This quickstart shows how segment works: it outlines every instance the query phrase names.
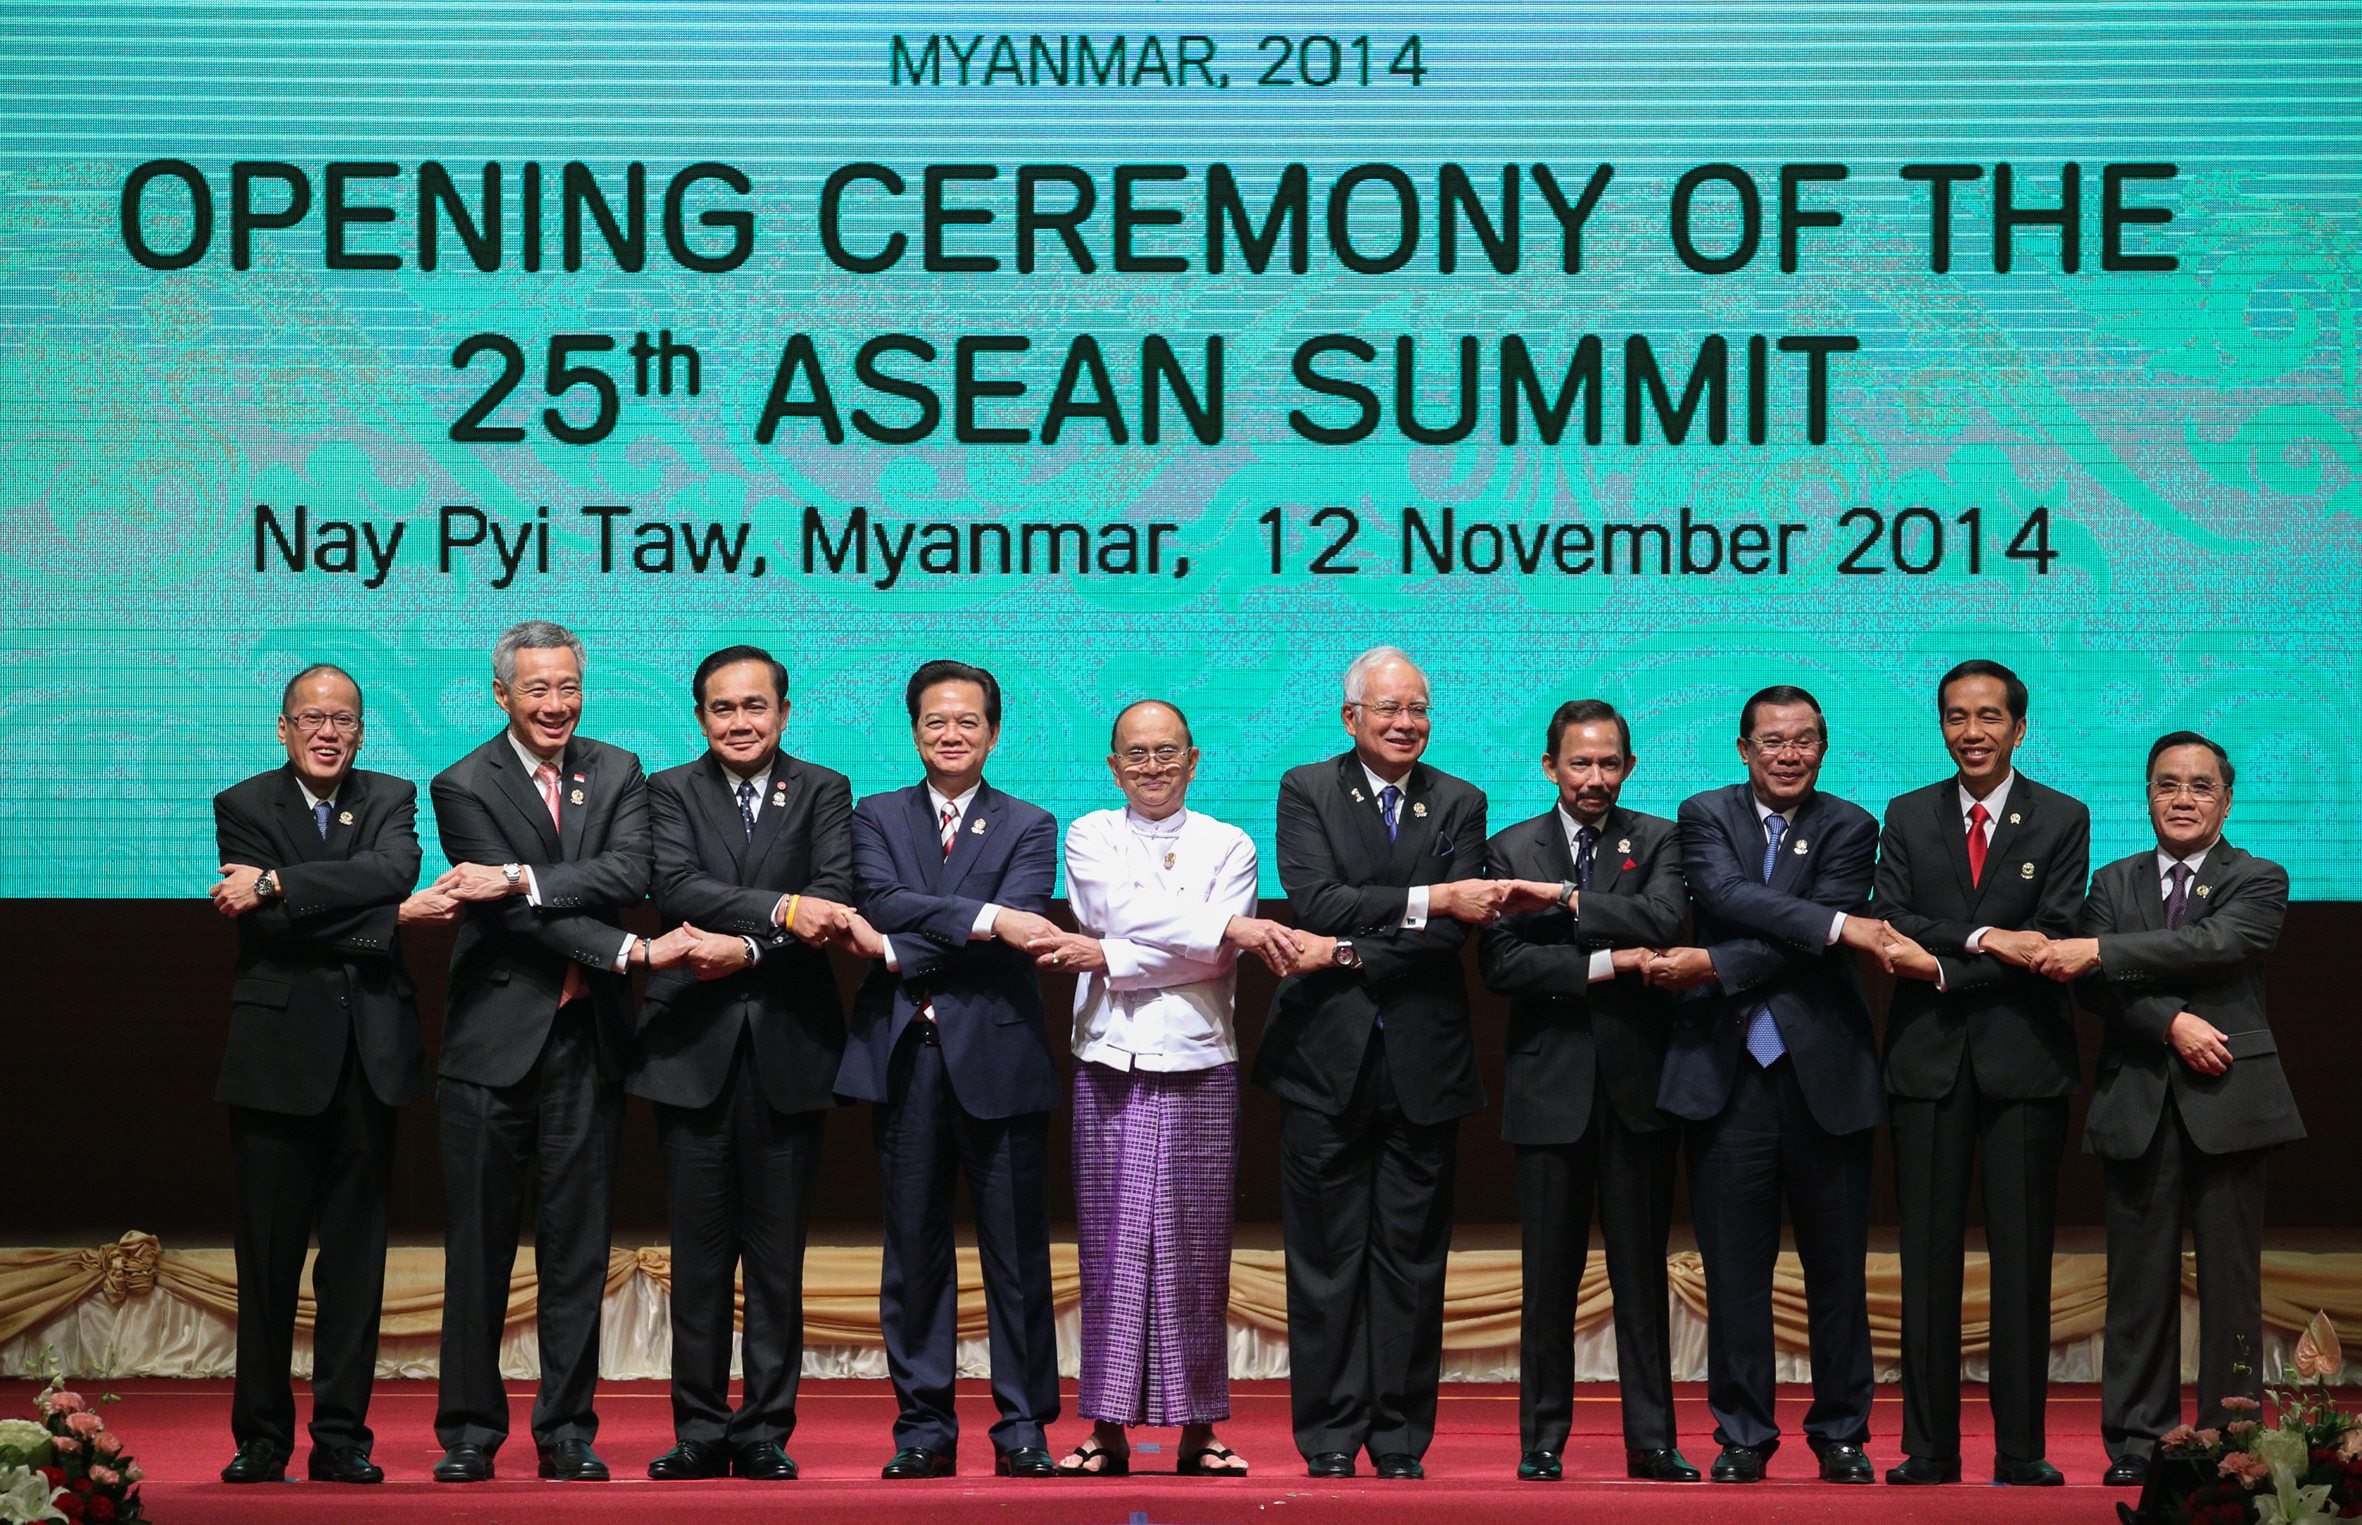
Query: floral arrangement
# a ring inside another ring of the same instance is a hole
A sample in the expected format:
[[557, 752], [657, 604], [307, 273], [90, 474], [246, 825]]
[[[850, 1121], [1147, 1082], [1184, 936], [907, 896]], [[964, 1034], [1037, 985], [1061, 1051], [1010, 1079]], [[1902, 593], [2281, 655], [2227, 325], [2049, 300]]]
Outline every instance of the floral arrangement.
[[142, 1474], [119, 1440], [78, 1394], [64, 1389], [62, 1378], [54, 1378], [35, 1402], [36, 1420], [0, 1419], [0, 1525], [29, 1525], [33, 1522], [65, 1521], [72, 1525], [139, 1525], [147, 1520], [138, 1492]]
[[2175, 1525], [2320, 1525], [2362, 1517], [2362, 1415], [2339, 1410], [2331, 1400], [2329, 1382], [2343, 1367], [2342, 1349], [2327, 1315], [2318, 1312], [2296, 1345], [2296, 1375], [2315, 1384], [2273, 1392], [2280, 1413], [2277, 1425], [2263, 1425], [2257, 1400], [2240, 1396], [2223, 1399], [2224, 1408], [2239, 1415], [2218, 1431], [2179, 1426], [2159, 1440], [2160, 1461], [2212, 1466], [2211, 1475], [2164, 1517]]

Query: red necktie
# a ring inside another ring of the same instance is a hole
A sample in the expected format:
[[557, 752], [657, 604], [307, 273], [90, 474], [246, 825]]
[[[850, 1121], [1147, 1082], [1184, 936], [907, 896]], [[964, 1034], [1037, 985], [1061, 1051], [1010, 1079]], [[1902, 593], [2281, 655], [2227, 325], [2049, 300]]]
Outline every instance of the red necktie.
[[1980, 802], [1972, 806], [1967, 830], [1966, 847], [1973, 885], [1980, 883], [1988, 848], [1985, 826], [1990, 817], [1986, 809]]
[[941, 818], [941, 844], [943, 856], [947, 859], [951, 855], [956, 839], [956, 830], [959, 814], [956, 805], [945, 805]]
[[[551, 815], [553, 826], [562, 832], [559, 789], [559, 774], [554, 766], [544, 763], [535, 770], [536, 781]], [[561, 994], [561, 1007], [584, 994], [586, 985], [579, 965], [569, 960], [566, 977]]]

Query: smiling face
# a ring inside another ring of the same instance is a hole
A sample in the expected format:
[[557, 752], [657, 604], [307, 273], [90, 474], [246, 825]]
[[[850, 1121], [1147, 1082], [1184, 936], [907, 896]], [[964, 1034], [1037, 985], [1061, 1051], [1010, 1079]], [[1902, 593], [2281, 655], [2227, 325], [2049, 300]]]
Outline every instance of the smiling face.
[[1399, 781], [1422, 754], [1428, 742], [1431, 728], [1429, 689], [1422, 673], [1405, 661], [1385, 662], [1366, 673], [1361, 701], [1345, 703], [1341, 715], [1359, 758], [1371, 771], [1390, 781]]
[[298, 682], [277, 721], [278, 736], [295, 768], [316, 797], [331, 798], [353, 765], [362, 739], [361, 696], [350, 680], [334, 673], [319, 673]]
[[1821, 715], [1811, 704], [1760, 704], [1754, 706], [1749, 734], [1739, 738], [1738, 747], [1756, 797], [1774, 812], [1784, 811], [1802, 802], [1814, 789], [1825, 752]]
[[1543, 757], [1543, 770], [1558, 787], [1560, 804], [1581, 823], [1596, 824], [1614, 805], [1635, 760], [1625, 756], [1618, 726], [1612, 721], [1593, 721], [1564, 727], [1556, 755]]
[[1189, 784], [1194, 780], [1199, 756], [1179, 715], [1165, 704], [1142, 703], [1125, 712], [1117, 727], [1109, 766], [1130, 807], [1145, 819], [1162, 820], [1184, 808]]
[[1958, 679], [1945, 687], [1940, 719], [1946, 746], [1959, 768], [1962, 781], [1972, 796], [1981, 799], [2010, 774], [2014, 752], [2026, 736], [2026, 721], [2009, 715], [2008, 692], [2002, 680], [1982, 673]]
[[921, 692], [918, 715], [912, 733], [930, 784], [949, 798], [963, 794], [980, 780], [989, 755], [997, 743], [997, 730], [987, 718], [983, 686], [971, 680], [949, 680], [931, 685]]
[[2194, 744], [2170, 748], [2158, 754], [2151, 766], [2148, 784], [2151, 817], [2159, 845], [2175, 858], [2183, 858], [2211, 845], [2219, 835], [2232, 803], [2232, 790], [2223, 777], [2222, 764], [2210, 747]]
[[520, 648], [515, 654], [514, 679], [506, 684], [496, 676], [493, 687], [495, 700], [509, 716], [511, 731], [531, 754], [552, 762], [564, 751], [579, 722], [584, 698], [580, 664], [569, 646], [544, 648]]
[[711, 750], [725, 767], [741, 778], [763, 772], [775, 757], [791, 703], [774, 691], [774, 676], [769, 663], [745, 660], [718, 668], [707, 675], [697, 715]]

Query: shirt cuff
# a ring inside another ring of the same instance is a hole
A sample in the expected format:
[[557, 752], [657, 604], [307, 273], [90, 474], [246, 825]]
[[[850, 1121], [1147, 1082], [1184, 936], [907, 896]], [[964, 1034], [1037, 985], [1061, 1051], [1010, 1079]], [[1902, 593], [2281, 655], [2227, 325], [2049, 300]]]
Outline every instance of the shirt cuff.
[[1983, 953], [1982, 943], [1987, 934], [1995, 929], [1990, 926], [1982, 926], [1971, 933], [1964, 943], [1965, 952], [1972, 955]]
[[785, 930], [793, 930], [786, 927], [786, 916], [790, 900], [795, 897], [783, 893], [775, 905], [770, 918], [773, 924]]
[[[1934, 982], [1934, 987], [1938, 993], [1948, 992], [1948, 985], [1943, 966], [1943, 962], [1940, 958], [1936, 960], [1937, 967]], [[1970, 951], [1974, 952], [1973, 947]]]
[[741, 940], [749, 954], [749, 968], [758, 965], [762, 961], [763, 950], [759, 942], [754, 937], [742, 935]]
[[1408, 890], [1404, 915], [1399, 925], [1402, 930], [1421, 930], [1427, 923], [1429, 914], [1430, 886], [1413, 886]]
[[1003, 908], [994, 903], [986, 903], [981, 908], [970, 932], [970, 940], [988, 940], [994, 936], [994, 921]]
[[884, 946], [883, 961], [889, 971], [899, 973], [901, 969], [901, 963], [895, 949], [894, 937], [887, 936], [880, 939]]
[[1589, 963], [1588, 978], [1591, 983], [1613, 980], [1616, 976], [1614, 965], [1614, 951], [1609, 949], [1599, 949], [1592, 954]]
[[531, 866], [521, 866], [521, 873], [529, 905], [539, 908], [542, 903], [536, 877]]
[[626, 933], [612, 967], [616, 973], [628, 973], [631, 950], [638, 939], [632, 934]]
[[1826, 945], [1836, 945], [1842, 938], [1846, 916], [1844, 912], [1833, 913], [1826, 939]]

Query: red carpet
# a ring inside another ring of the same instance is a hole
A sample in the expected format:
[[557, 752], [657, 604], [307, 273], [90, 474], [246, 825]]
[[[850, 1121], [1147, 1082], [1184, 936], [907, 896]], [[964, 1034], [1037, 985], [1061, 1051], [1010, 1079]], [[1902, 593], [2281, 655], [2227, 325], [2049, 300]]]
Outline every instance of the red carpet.
[[[663, 1383], [603, 1383], [598, 1450], [619, 1479], [611, 1485], [555, 1485], [534, 1480], [527, 1384], [511, 1385], [516, 1435], [498, 1458], [502, 1480], [475, 1487], [433, 1484], [432, 1383], [381, 1382], [371, 1417], [388, 1483], [375, 1489], [306, 1484], [230, 1487], [215, 1480], [230, 1454], [227, 1381], [136, 1380], [77, 1384], [85, 1397], [118, 1393], [103, 1412], [146, 1469], [149, 1512], [160, 1525], [448, 1521], [492, 1525], [590, 1521], [643, 1522], [775, 1512], [802, 1522], [998, 1522], [1002, 1525], [1428, 1525], [1521, 1525], [1538, 1511], [1569, 1518], [1639, 1518], [1769, 1525], [1773, 1522], [2113, 1521], [2113, 1503], [2131, 1490], [2101, 1490], [2096, 1388], [2054, 1387], [2050, 1404], [2051, 1458], [2070, 1478], [2066, 1489], [1836, 1487], [1817, 1482], [1802, 1439], [1790, 1438], [1763, 1486], [1659, 1485], [1624, 1482], [1615, 1388], [1602, 1383], [1581, 1388], [1566, 1483], [1524, 1485], [1513, 1478], [1519, 1447], [1514, 1387], [1447, 1384], [1426, 1482], [1311, 1483], [1289, 1443], [1285, 1383], [1236, 1384], [1233, 1419], [1222, 1434], [1257, 1470], [1247, 1480], [1187, 1479], [1170, 1475], [1173, 1432], [1138, 1434], [1161, 1451], [1134, 1454], [1140, 1472], [1127, 1479], [1015, 1481], [991, 1475], [990, 1398], [983, 1382], [962, 1382], [963, 1473], [954, 1480], [886, 1485], [876, 1473], [891, 1451], [892, 1395], [884, 1382], [806, 1382], [790, 1449], [804, 1473], [799, 1483], [649, 1483], [643, 1467], [670, 1445], [668, 1400]], [[1685, 1455], [1703, 1467], [1715, 1453], [1700, 1386], [1680, 1389]], [[1899, 1388], [1879, 1388], [1871, 1456], [1881, 1470], [1898, 1459]], [[1968, 1390], [1966, 1475], [1989, 1476], [1991, 1453], [1981, 1387]], [[26, 1412], [36, 1384], [0, 1381], [0, 1416]], [[1794, 1438], [1807, 1394], [1791, 1388], [1780, 1416]], [[1070, 1417], [1052, 1435], [1060, 1455], [1087, 1431]]]

